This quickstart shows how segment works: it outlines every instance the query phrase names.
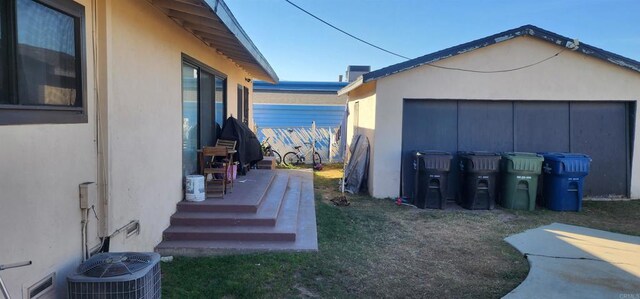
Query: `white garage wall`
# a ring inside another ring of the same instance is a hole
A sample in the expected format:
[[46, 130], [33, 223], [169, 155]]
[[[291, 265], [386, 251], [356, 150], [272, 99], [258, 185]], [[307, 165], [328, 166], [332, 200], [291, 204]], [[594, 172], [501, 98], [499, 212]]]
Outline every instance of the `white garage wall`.
[[[368, 138], [370, 146], [371, 144], [372, 146], [375, 139], [376, 121], [376, 96], [375, 92], [377, 83], [373, 82], [364, 85], [357, 90], [350, 93], [348, 105], [349, 114], [346, 127], [347, 131], [346, 135], [347, 147], [347, 151], [351, 144], [356, 129], [358, 130], [358, 134], [362, 134]], [[372, 177], [374, 173], [374, 167], [373, 163], [370, 163], [369, 168], [369, 179], [368, 183], [369, 193], [373, 194], [371, 191], [377, 187], [373, 185]], [[358, 102], [359, 116], [358, 126], [356, 127], [354, 121], [356, 102]], [[373, 156], [374, 149], [371, 145], [370, 157]]]
[[[376, 90], [375, 137], [373, 141], [372, 161], [373, 175], [371, 184], [375, 187], [371, 193], [375, 198], [394, 197], [399, 196], [402, 124], [402, 107], [404, 98], [500, 100], [591, 101], [635, 101], [640, 99], [640, 74], [594, 58], [566, 50], [557, 57], [527, 69], [504, 73], [482, 74], [438, 69], [428, 66], [424, 66], [379, 79]], [[508, 69], [533, 63], [556, 54], [564, 48], [530, 37], [520, 37], [511, 40], [456, 56], [434, 63], [442, 66], [480, 70], [491, 70]], [[640, 168], [635, 162], [632, 169], [631, 197], [640, 197]], [[637, 158], [639, 142], [637, 137], [634, 146], [633, 159]], [[640, 129], [636, 123], [636, 133]]]

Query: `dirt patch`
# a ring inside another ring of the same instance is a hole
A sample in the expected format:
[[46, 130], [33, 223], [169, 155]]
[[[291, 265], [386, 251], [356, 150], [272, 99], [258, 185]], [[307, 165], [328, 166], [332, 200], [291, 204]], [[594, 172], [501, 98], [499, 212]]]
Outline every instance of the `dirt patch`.
[[300, 292], [300, 297], [305, 298], [320, 298], [320, 296], [310, 291], [306, 288], [302, 286], [297, 285], [293, 287]]
[[330, 200], [332, 202], [337, 206], [348, 206], [351, 204], [347, 197], [345, 195], [341, 195], [336, 197], [335, 197]]

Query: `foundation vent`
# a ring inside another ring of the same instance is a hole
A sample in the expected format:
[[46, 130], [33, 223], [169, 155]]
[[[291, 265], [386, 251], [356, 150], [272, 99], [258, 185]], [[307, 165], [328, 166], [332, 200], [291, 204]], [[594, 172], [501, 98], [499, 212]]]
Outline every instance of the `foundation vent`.
[[52, 273], [38, 282], [26, 289], [26, 298], [33, 299], [40, 299], [55, 298], [55, 273]]

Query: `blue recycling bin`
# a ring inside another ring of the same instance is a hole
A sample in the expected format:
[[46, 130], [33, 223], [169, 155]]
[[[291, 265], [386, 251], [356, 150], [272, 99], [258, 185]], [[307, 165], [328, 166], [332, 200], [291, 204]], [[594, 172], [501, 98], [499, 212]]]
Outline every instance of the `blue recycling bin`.
[[543, 179], [543, 191], [542, 189], [543, 202], [547, 209], [557, 211], [580, 211], [582, 207], [583, 190], [584, 178], [589, 174], [591, 158], [587, 155], [574, 153], [542, 153], [544, 160], [542, 167]]

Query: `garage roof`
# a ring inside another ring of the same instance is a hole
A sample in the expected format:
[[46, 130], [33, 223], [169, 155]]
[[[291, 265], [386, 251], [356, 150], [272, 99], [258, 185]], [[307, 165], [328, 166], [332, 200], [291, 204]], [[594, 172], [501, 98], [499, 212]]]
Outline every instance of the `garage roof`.
[[278, 77], [266, 59], [254, 44], [235, 18], [230, 10], [223, 0], [147, 0], [162, 11], [169, 17], [185, 29], [209, 46], [217, 50], [217, 52], [227, 57], [233, 61], [241, 68], [248, 72], [254, 78], [274, 83], [278, 82]]
[[445, 49], [380, 69], [365, 74], [360, 78], [338, 92], [344, 94], [356, 88], [362, 84], [428, 64], [454, 56], [482, 48], [518, 37], [523, 36], [529, 36], [580, 52], [586, 55], [594, 57], [640, 73], [640, 62], [616, 54], [581, 42], [579, 42], [576, 50], [576, 40], [554, 33], [532, 25], [525, 25], [520, 27]]

